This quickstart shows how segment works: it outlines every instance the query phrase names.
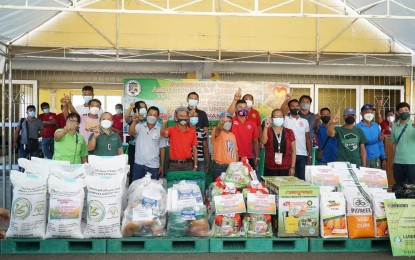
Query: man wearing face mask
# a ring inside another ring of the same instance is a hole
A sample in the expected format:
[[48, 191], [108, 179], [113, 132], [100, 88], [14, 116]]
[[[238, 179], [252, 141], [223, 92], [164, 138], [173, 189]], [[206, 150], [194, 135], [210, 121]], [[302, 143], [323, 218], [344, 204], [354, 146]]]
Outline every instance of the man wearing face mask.
[[346, 108], [344, 111], [344, 116], [345, 124], [342, 126], [335, 129], [335, 125], [339, 123], [340, 119], [339, 113], [332, 117], [332, 118], [328, 124], [327, 134], [332, 137], [336, 137], [338, 146], [338, 152], [337, 161], [347, 161], [360, 167], [361, 166], [366, 167], [366, 151], [365, 147], [366, 139], [365, 135], [361, 129], [354, 126], [356, 115], [355, 109], [351, 108]]
[[87, 147], [89, 152], [94, 155], [101, 156], [114, 156], [123, 154], [122, 142], [118, 134], [113, 133], [111, 129], [113, 122], [113, 118], [110, 112], [104, 112], [100, 118], [100, 127], [96, 128], [89, 138]]
[[[285, 113], [284, 127], [290, 129], [294, 132], [296, 145], [295, 176], [305, 181], [305, 167], [307, 164], [311, 165], [312, 155], [312, 149], [310, 135], [310, 129], [308, 121], [305, 119], [300, 117], [300, 105], [298, 99], [292, 99], [288, 101], [289, 114], [288, 115]], [[281, 111], [286, 111], [283, 103], [281, 107]], [[292, 96], [287, 93], [286, 100]]]
[[136, 149], [132, 172], [132, 181], [143, 178], [148, 171], [152, 174], [151, 178], [158, 180], [159, 178], [164, 176], [165, 148], [167, 143], [166, 139], [161, 134], [161, 128], [157, 123], [159, 116], [159, 109], [152, 105], [147, 112], [147, 118], [145, 123], [138, 123], [140, 120], [140, 116], [138, 110], [136, 113], [129, 128], [129, 135], [133, 136], [137, 136], [135, 145]]
[[364, 132], [366, 139], [365, 147], [366, 151], [366, 167], [372, 168], [376, 168], [386, 170], [386, 157], [385, 153], [383, 140], [381, 137], [381, 131], [378, 123], [372, 122], [375, 116], [375, 107], [370, 104], [365, 104], [361, 109], [362, 121], [355, 126], [359, 128]]
[[[70, 112], [76, 112], [81, 116], [88, 115], [88, 113], [90, 113], [89, 107], [90, 109], [89, 102], [89, 101], [93, 99], [94, 97], [94, 90], [92, 86], [84, 86], [82, 89], [82, 96], [85, 104], [79, 105], [75, 108], [74, 108], [70, 98], [67, 98], [66, 101], [68, 104], [68, 108]], [[98, 116], [101, 116], [104, 111], [101, 108], [98, 113]]]
[[[253, 95], [249, 94], [245, 94], [242, 98], [242, 99], [246, 101], [247, 107], [248, 112], [247, 119], [252, 121], [256, 124], [258, 128], [258, 132], [261, 133], [262, 128], [261, 127], [261, 118], [259, 112], [253, 108], [254, 102], [254, 100]], [[235, 112], [236, 102], [241, 99], [241, 92], [241, 88], [238, 88], [237, 92], [234, 95], [234, 99], [228, 109], [228, 112], [233, 115]]]
[[407, 102], [402, 102], [397, 105], [396, 110], [399, 114], [399, 120], [393, 125], [392, 130], [391, 139], [393, 143], [394, 158], [393, 171], [395, 182], [400, 185], [406, 183], [415, 184], [415, 154], [414, 150], [415, 144], [415, 125], [414, 121], [410, 117], [410, 106]]
[[39, 137], [43, 136], [43, 132], [44, 126], [41, 120], [36, 117], [36, 108], [32, 105], [28, 105], [26, 112], [28, 117], [20, 119], [19, 123], [15, 130], [13, 138], [13, 148], [18, 150], [18, 158], [22, 158], [33, 157], [37, 157], [39, 145], [38, 140]]
[[[198, 121], [197, 126], [202, 129], [208, 134], [209, 129], [208, 131], [209, 123], [208, 118], [206, 112], [197, 108], [197, 107], [199, 103], [199, 96], [196, 92], [192, 92], [188, 94], [187, 98], [188, 106], [188, 110], [190, 111], [195, 110], [198, 115], [199, 120]], [[202, 169], [198, 169], [202, 171], [204, 170]]]
[[[320, 113], [316, 114], [314, 124], [313, 130], [316, 135], [318, 142], [319, 149], [322, 149], [322, 159], [317, 162], [320, 165], [325, 165], [329, 162], [333, 162], [337, 160], [338, 148], [336, 138], [327, 136], [327, 132], [328, 124], [331, 119], [331, 112], [329, 108], [325, 107], [320, 110]], [[321, 119], [321, 124], [320, 122]]]
[[89, 140], [90, 135], [99, 127], [100, 123], [99, 116], [98, 116], [101, 106], [101, 102], [97, 99], [93, 99], [89, 101], [89, 112], [87, 115], [81, 116], [81, 121], [79, 127], [79, 133], [83, 136], [85, 140]]
[[[302, 95], [299, 100], [301, 110], [300, 111], [300, 116], [308, 121], [310, 127], [314, 124], [315, 116], [315, 114], [311, 112], [310, 111], [311, 104], [312, 102], [312, 98], [308, 95]], [[310, 136], [310, 140], [313, 140], [314, 136], [314, 131], [311, 131], [309, 132]]]
[[239, 159], [238, 152], [238, 148], [235, 135], [230, 131], [232, 124], [232, 115], [227, 112], [222, 112], [219, 117], [220, 119], [216, 128], [213, 129], [212, 134], [213, 156], [214, 164], [212, 173], [214, 182], [218, 177], [220, 177], [222, 172], [226, 172], [228, 167], [231, 162], [237, 162]]
[[195, 109], [190, 112], [190, 118], [189, 123], [190, 127], [196, 131], [197, 140], [198, 142], [197, 148], [198, 158], [198, 171], [207, 173], [209, 172], [210, 162], [210, 158], [207, 140], [207, 135], [204, 129], [201, 128], [197, 126], [199, 119], [198, 114]]
[[115, 108], [116, 112], [113, 116], [113, 125], [111, 128], [112, 131], [120, 136], [121, 140], [123, 140], [123, 108], [122, 104], [116, 104]]
[[39, 119], [42, 120], [44, 126], [44, 130], [42, 138], [42, 152], [45, 158], [50, 159], [52, 159], [54, 151], [54, 134], [56, 130], [58, 127], [58, 122], [57, 117], [55, 113], [50, 112], [50, 107], [48, 103], [44, 101], [41, 105], [41, 108], [44, 113], [43, 113], [39, 115]]
[[259, 139], [258, 141], [259, 135], [257, 125], [252, 121], [247, 119], [248, 112], [246, 102], [245, 100], [238, 100], [235, 105], [236, 113], [232, 120], [232, 125], [231, 132], [235, 135], [237, 143], [239, 157], [247, 157], [250, 165], [254, 168], [256, 168], [260, 159], [259, 156], [260, 156]]
[[169, 115], [164, 116], [162, 125], [161, 130], [161, 136], [166, 138], [170, 138], [170, 152], [169, 171], [198, 171], [197, 148], [197, 143], [196, 132], [188, 126], [189, 116], [189, 110], [185, 107], [178, 107], [175, 111], [174, 119], [177, 123], [176, 126], [171, 127], [167, 128], [167, 126]]
[[[135, 102], [132, 102], [125, 112], [124, 115], [124, 119], [126, 123], [130, 126], [131, 126], [133, 117], [136, 116], [138, 117], [137, 124], [144, 124], [146, 121], [147, 110], [147, 106], [145, 102], [143, 101], [139, 101]], [[127, 136], [126, 140], [128, 144], [128, 162], [130, 166], [129, 184], [130, 183], [131, 185], [132, 180], [132, 176], [133, 168], [135, 160], [136, 142], [136, 136], [134, 135], [131, 135]]]

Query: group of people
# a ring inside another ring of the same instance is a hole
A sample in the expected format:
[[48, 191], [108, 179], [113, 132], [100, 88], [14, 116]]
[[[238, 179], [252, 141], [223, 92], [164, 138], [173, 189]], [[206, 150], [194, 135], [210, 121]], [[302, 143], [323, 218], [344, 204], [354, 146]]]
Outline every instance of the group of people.
[[[69, 161], [73, 163], [85, 163], [89, 154], [108, 156], [122, 154], [123, 123], [128, 124], [128, 151], [131, 181], [141, 178], [148, 172], [156, 179], [165, 174], [166, 153], [165, 146], [170, 146], [168, 165], [169, 171], [199, 171], [208, 173], [211, 168], [214, 180], [224, 172], [230, 163], [240, 161], [242, 157], [246, 157], [253, 168], [257, 170], [260, 157], [260, 144], [265, 147], [264, 176], [294, 176], [305, 179], [305, 166], [312, 164], [312, 145], [319, 147], [319, 158], [314, 158], [319, 165], [335, 161], [348, 161], [359, 166], [385, 169], [387, 160], [384, 147], [384, 137], [390, 134], [394, 149], [394, 172], [396, 183], [415, 183], [415, 153], [411, 153], [415, 138], [415, 125], [410, 117], [410, 105], [404, 102], [397, 105], [396, 114], [391, 111], [386, 111], [384, 119], [380, 113], [381, 100], [377, 105], [366, 104], [359, 110], [363, 120], [356, 124], [356, 109], [347, 107], [343, 112], [344, 125], [338, 126], [340, 119], [340, 110], [334, 115], [328, 107], [323, 108], [316, 114], [310, 112], [312, 100], [311, 96], [303, 95], [297, 101], [288, 93], [280, 108], [274, 109], [269, 117], [262, 121], [259, 112], [254, 109], [254, 97], [250, 93], [242, 96], [240, 88], [236, 93], [228, 109], [220, 114], [217, 127], [210, 133], [214, 153], [210, 156], [208, 147], [209, 123], [206, 112], [198, 108], [199, 96], [195, 91], [187, 95], [187, 106], [178, 107], [173, 114], [175, 125], [168, 127], [169, 114], [161, 115], [158, 107], [152, 106], [148, 108], [146, 102], [140, 101], [131, 103], [124, 113], [122, 105], [117, 103], [115, 115], [103, 111], [99, 100], [94, 98], [93, 87], [86, 86], [81, 90], [85, 103], [74, 108], [68, 95], [61, 99], [62, 113], [58, 115], [50, 112], [49, 104], [41, 103], [43, 113], [36, 118], [35, 106], [27, 106], [27, 118], [20, 120], [15, 132], [13, 146], [19, 149], [19, 157], [26, 157], [28, 153], [35, 156], [32, 150], [38, 137], [42, 136], [42, 151], [46, 158]], [[380, 124], [374, 122], [375, 117]]]

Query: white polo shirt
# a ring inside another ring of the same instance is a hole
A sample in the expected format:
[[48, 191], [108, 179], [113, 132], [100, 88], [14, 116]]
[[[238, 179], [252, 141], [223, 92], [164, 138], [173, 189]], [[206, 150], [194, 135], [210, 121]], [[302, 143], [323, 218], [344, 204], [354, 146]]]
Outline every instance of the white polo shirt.
[[135, 153], [135, 158], [134, 162], [137, 164], [146, 166], [152, 168], [159, 168], [160, 166], [159, 155], [160, 157], [160, 148], [166, 147], [166, 138], [162, 137], [160, 134], [161, 127], [156, 124], [151, 130], [146, 123], [136, 124], [135, 131], [136, 136]]
[[295, 137], [296, 149], [296, 155], [298, 155], [307, 156], [306, 137], [305, 135], [310, 131], [309, 128], [309, 124], [307, 120], [303, 118], [299, 117], [300, 118], [293, 118], [290, 116], [286, 116], [284, 122], [284, 127], [290, 129], [294, 132]]

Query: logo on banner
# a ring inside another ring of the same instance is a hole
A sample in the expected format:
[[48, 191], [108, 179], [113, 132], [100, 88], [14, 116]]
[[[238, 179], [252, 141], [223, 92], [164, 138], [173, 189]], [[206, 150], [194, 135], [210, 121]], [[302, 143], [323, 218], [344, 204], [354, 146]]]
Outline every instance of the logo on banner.
[[142, 87], [140, 83], [136, 80], [129, 80], [129, 81], [125, 83], [124, 88], [125, 86], [125, 92], [130, 96], [134, 96], [132, 97], [139, 95], [141, 93]]

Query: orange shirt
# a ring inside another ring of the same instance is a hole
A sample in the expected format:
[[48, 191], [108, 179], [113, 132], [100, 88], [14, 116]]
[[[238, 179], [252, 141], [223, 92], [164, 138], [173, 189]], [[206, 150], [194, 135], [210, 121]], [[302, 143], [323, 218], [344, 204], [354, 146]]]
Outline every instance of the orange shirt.
[[195, 130], [188, 127], [187, 126], [185, 131], [180, 131], [179, 126], [178, 125], [171, 127], [167, 128], [168, 137], [170, 138], [170, 153], [169, 157], [173, 160], [182, 160], [194, 157], [193, 156], [192, 147], [197, 145], [197, 141], [196, 134]]
[[230, 162], [237, 162], [238, 160], [237, 152], [238, 150], [235, 136], [234, 134], [230, 132], [226, 133], [226, 132], [222, 130], [218, 137], [215, 137], [215, 135], [216, 127], [212, 132], [213, 157], [215, 162], [219, 164], [230, 164]]
[[252, 108], [251, 108], [248, 113], [247, 118], [247, 119], [252, 121], [255, 122], [255, 123], [258, 127], [261, 126], [261, 118], [258, 111]]

